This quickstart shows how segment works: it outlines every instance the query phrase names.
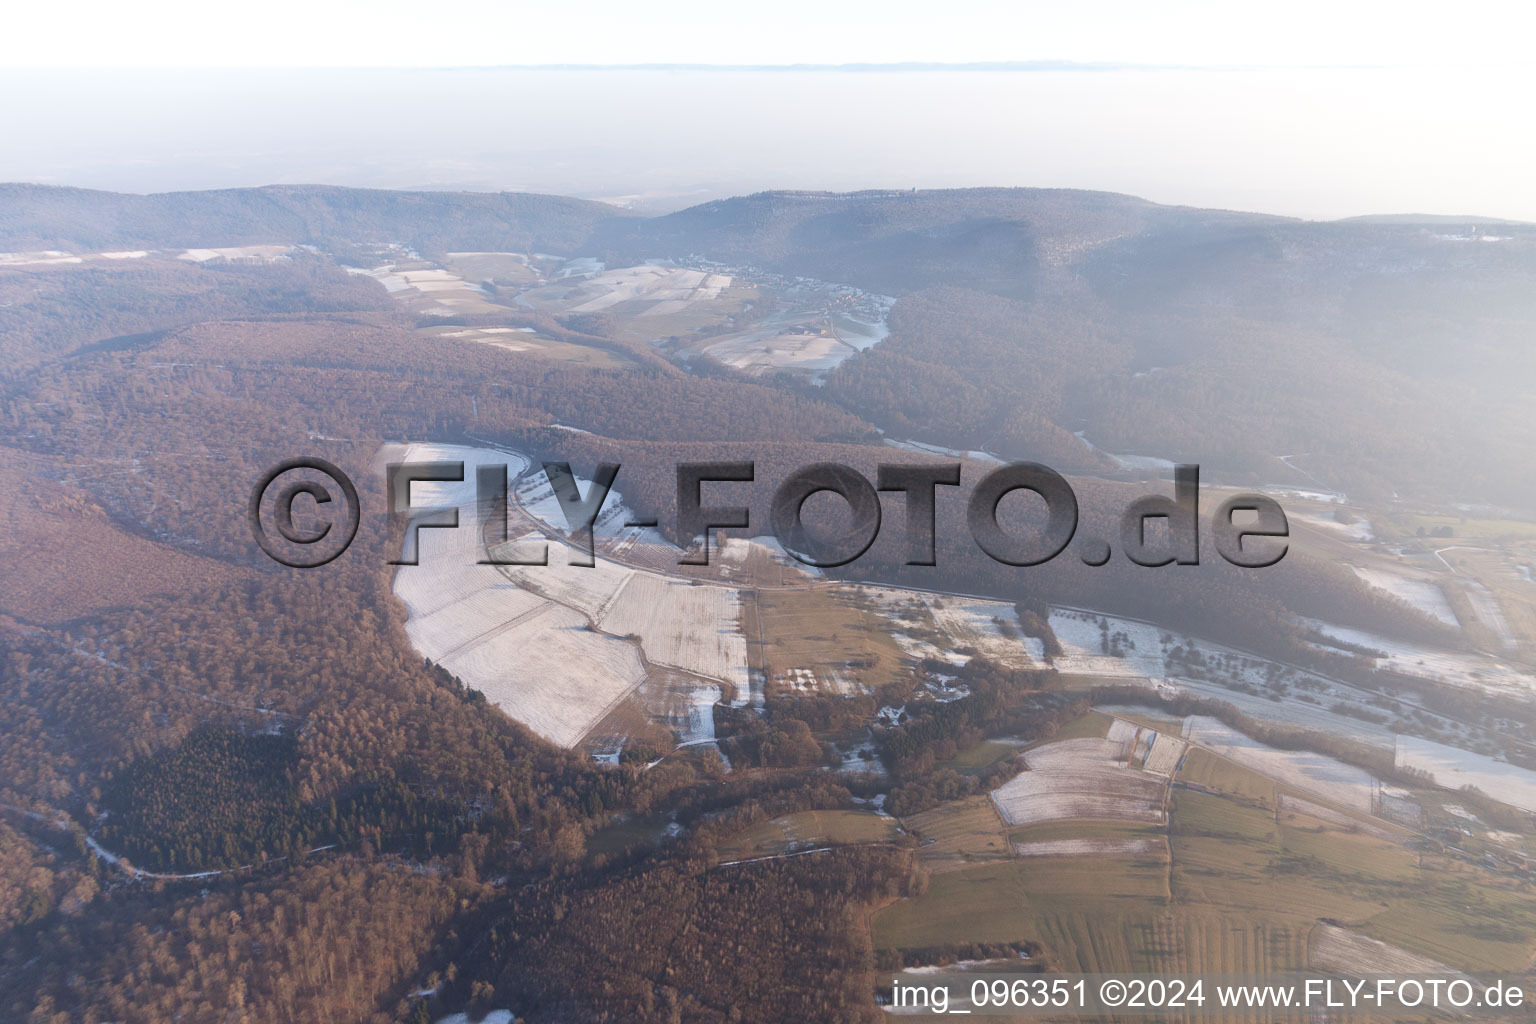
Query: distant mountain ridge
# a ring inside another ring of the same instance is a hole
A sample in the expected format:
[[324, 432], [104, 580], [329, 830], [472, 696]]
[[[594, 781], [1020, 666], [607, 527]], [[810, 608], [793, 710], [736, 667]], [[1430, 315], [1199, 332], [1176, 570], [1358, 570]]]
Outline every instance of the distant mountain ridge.
[[284, 185], [141, 195], [11, 182], [0, 186], [0, 251], [58, 250], [84, 252], [112, 249], [294, 244], [327, 245], [396, 242], [427, 252], [456, 250], [541, 251], [562, 255], [598, 255], [613, 263], [690, 256], [851, 283], [896, 294], [955, 283], [1017, 298], [1032, 293], [1042, 268], [1072, 266], [1090, 253], [1117, 252], [1183, 259], [1185, 249], [1289, 239], [1316, 253], [1359, 248], [1398, 255], [1433, 242], [1429, 229], [1493, 227], [1536, 238], [1536, 226], [1502, 219], [1404, 214], [1313, 223], [1265, 214], [1162, 205], [1119, 193], [1055, 188], [984, 188], [861, 192], [770, 191], [713, 201], [661, 216], [645, 217], [604, 203], [547, 194], [376, 190], [323, 185]]
[[392, 241], [425, 250], [449, 248], [569, 253], [580, 247], [600, 223], [632, 216], [612, 206], [587, 200], [522, 193], [411, 192], [312, 185], [292, 185], [139, 195], [25, 184], [0, 184], [0, 250], [17, 251], [52, 249], [81, 252], [117, 248], [208, 247], [265, 244], [312, 244]]
[[[1536, 480], [1509, 467], [1536, 443], [1530, 388], [1536, 366], [1536, 225], [1413, 217], [1312, 222], [1259, 214], [1169, 206], [1114, 193], [1058, 189], [879, 190], [850, 193], [773, 191], [709, 202], [660, 217], [643, 217], [599, 203], [542, 195], [412, 192], [297, 186], [137, 196], [23, 185], [0, 186], [0, 250], [104, 250], [284, 243], [313, 245], [344, 263], [357, 244], [397, 242], [432, 258], [451, 251], [512, 251], [595, 257], [613, 269], [655, 259], [702, 262], [845, 284], [895, 297], [888, 340], [841, 363], [818, 394], [896, 436], [962, 449], [982, 447], [1008, 457], [1048, 456], [1065, 466], [1114, 460], [1097, 452], [1203, 462], [1228, 481], [1327, 488], [1381, 497], [1416, 491], [1446, 502], [1490, 501], [1516, 508], [1536, 503]], [[334, 300], [349, 309], [362, 300], [349, 294]]]

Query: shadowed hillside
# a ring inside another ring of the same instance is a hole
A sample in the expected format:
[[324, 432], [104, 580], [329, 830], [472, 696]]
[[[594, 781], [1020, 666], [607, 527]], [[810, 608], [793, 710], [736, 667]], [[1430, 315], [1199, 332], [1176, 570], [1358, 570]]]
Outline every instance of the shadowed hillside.
[[513, 193], [402, 192], [322, 186], [287, 186], [138, 195], [16, 184], [0, 185], [0, 248], [15, 251], [53, 249], [74, 252], [118, 248], [308, 244], [396, 242], [419, 250], [454, 249], [572, 252], [604, 221], [626, 216], [605, 204], [561, 197]]

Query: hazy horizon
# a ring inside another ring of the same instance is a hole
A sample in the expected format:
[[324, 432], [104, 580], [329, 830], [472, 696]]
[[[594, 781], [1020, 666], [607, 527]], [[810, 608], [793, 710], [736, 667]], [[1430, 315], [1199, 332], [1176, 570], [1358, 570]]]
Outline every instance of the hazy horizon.
[[306, 183], [401, 189], [540, 192], [606, 200], [653, 212], [765, 189], [857, 190], [874, 188], [1065, 187], [1128, 193], [1159, 203], [1241, 210], [1321, 220], [1385, 213], [1536, 220], [1536, 144], [1512, 129], [1519, 75], [1511, 71], [1436, 73], [1410, 68], [1190, 70], [1079, 68], [1067, 70], [806, 70], [540, 70], [523, 68], [55, 71], [10, 69], [0, 74], [10, 94], [32, 97], [0, 112], [0, 130], [12, 143], [0, 157], [0, 179], [131, 192], [151, 192]]

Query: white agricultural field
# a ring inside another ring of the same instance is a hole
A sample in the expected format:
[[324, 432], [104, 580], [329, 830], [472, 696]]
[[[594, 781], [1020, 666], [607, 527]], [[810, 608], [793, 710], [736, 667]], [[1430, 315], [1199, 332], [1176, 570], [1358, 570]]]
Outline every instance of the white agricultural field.
[[1520, 668], [1483, 655], [1445, 650], [1400, 641], [1314, 619], [1302, 619], [1305, 624], [1332, 638], [1383, 653], [1384, 657], [1376, 660], [1377, 666], [1412, 676], [1419, 676], [1457, 686], [1500, 692], [1523, 697], [1536, 693], [1536, 677]]
[[[420, 606], [407, 598], [409, 616], [405, 628], [413, 647], [424, 656], [434, 661], [440, 661], [498, 630], [519, 622], [547, 607], [549, 602], [503, 581], [500, 585], [490, 584], [473, 590], [463, 596], [444, 600], [440, 606], [430, 611], [419, 610]], [[430, 592], [444, 577], [458, 574], [452, 568], [440, 573], [438, 568], [455, 564], [448, 560], [437, 557], [429, 550], [423, 552], [422, 565], [399, 567], [396, 593], [404, 598]], [[461, 589], [451, 582], [440, 594], [449, 597]]]
[[791, 330], [785, 333], [775, 330], [749, 332], [724, 338], [705, 347], [703, 351], [717, 361], [744, 371], [795, 368], [810, 370], [830, 370], [852, 355], [856, 350], [833, 335]]
[[927, 595], [921, 592], [865, 585], [858, 587], [857, 593], [872, 603], [889, 623], [891, 637], [905, 654], [915, 659], [941, 661], [958, 667], [966, 664], [971, 658], [910, 635], [913, 629], [936, 630], [940, 629], [927, 603]]
[[670, 676], [664, 694], [652, 700], [648, 705], [655, 718], [673, 729], [677, 743], [681, 746], [714, 743], [716, 739], [713, 707], [722, 700], [723, 692], [720, 685], [701, 681], [687, 676]]
[[348, 272], [371, 277], [383, 284], [387, 291], [397, 299], [410, 303], [415, 300], [414, 306], [418, 311], [433, 315], [449, 315], [455, 312], [491, 312], [499, 308], [486, 300], [484, 289], [441, 267], [401, 270], [394, 263], [370, 269], [346, 268]]
[[712, 542], [710, 558], [712, 564], [721, 563], [723, 575], [730, 575], [731, 567], [746, 563], [759, 552], [771, 563], [802, 575], [815, 578], [824, 576], [824, 571], [817, 567], [804, 564], [787, 553], [775, 537], [768, 535], [758, 535], [750, 538], [726, 537], [723, 546]]
[[623, 519], [616, 517], [611, 521], [616, 525], [617, 533], [606, 529], [603, 524], [599, 523], [597, 545], [600, 552], [634, 565], [666, 571], [675, 571], [684, 552], [664, 537], [655, 527], [624, 527], [627, 517]]
[[1014, 843], [1014, 853], [1021, 857], [1071, 856], [1107, 856], [1163, 854], [1166, 849], [1165, 840], [1152, 838], [1124, 839], [1064, 839]]
[[1371, 586], [1389, 593], [1422, 612], [1453, 627], [1459, 627], [1459, 622], [1439, 586], [1431, 582], [1380, 569], [1356, 566], [1352, 569], [1365, 582]]
[[560, 745], [573, 746], [617, 702], [642, 681], [645, 672], [639, 653], [631, 643], [593, 632], [581, 613], [518, 588], [489, 567], [474, 565], [477, 550], [456, 540], [461, 531], [427, 530], [421, 536], [418, 566], [400, 566], [395, 588], [413, 611], [405, 626], [414, 648], [479, 691], [514, 718]]
[[755, 551], [761, 551], [772, 560], [787, 565], [804, 569], [819, 574], [820, 570], [814, 567], [806, 566], [788, 554], [775, 537], [768, 535], [760, 535], [749, 538], [735, 537], [725, 537], [723, 547], [712, 548], [711, 560], [719, 559], [728, 563], [745, 563]]
[[1354, 810], [1373, 814], [1379, 782], [1375, 777], [1360, 769], [1310, 751], [1289, 751], [1266, 746], [1209, 716], [1192, 716], [1185, 720], [1183, 736], [1188, 743], [1205, 747], [1243, 766], [1291, 787]]
[[1336, 535], [1359, 541], [1370, 541], [1375, 538], [1371, 523], [1365, 519], [1355, 519], [1347, 524], [1336, 519], [1337, 513], [1327, 513], [1317, 514], [1293, 509], [1286, 512], [1289, 521], [1298, 521]]
[[[410, 612], [406, 628], [414, 646], [525, 723], [560, 743], [572, 744], [644, 675], [638, 650], [620, 637], [637, 634], [647, 660], [729, 683], [743, 701], [749, 693], [745, 637], [741, 634], [739, 593], [734, 589], [699, 585], [633, 570], [601, 557], [591, 569], [567, 564], [571, 548], [550, 541], [548, 566], [483, 566], [475, 508], [475, 472], [483, 464], [508, 464], [510, 476], [527, 465], [520, 456], [483, 448], [421, 444], [390, 447], [378, 461], [463, 461], [465, 482], [431, 482], [412, 485], [412, 507], [459, 507], [461, 528], [421, 530], [419, 566], [400, 567], [395, 588]], [[535, 515], [564, 518], [542, 472], [525, 492]], [[596, 532], [613, 536], [627, 514], [616, 491], [605, 505]], [[522, 539], [509, 545], [525, 556], [533, 554], [541, 539]], [[530, 645], [522, 654], [509, 651], [514, 642]]]
[[423, 535], [461, 535], [462, 543], [473, 544], [478, 542], [478, 535], [471, 530], [476, 506], [476, 475], [479, 467], [485, 465], [506, 465], [509, 481], [525, 470], [529, 463], [526, 457], [518, 453], [489, 448], [437, 443], [413, 443], [409, 444], [388, 444], [382, 447], [373, 464], [381, 470], [390, 463], [463, 462], [465, 478], [461, 481], [418, 481], [411, 484], [409, 497], [412, 509], [455, 507], [460, 510], [460, 529], [456, 531], [434, 529], [423, 531]]
[[640, 303], [644, 307], [635, 311], [641, 316], [677, 312], [694, 304], [716, 300], [732, 281], [730, 276], [677, 267], [650, 264], [607, 270], [594, 260], [569, 262], [550, 284], [524, 292], [518, 298], [519, 303], [532, 308], [581, 313], [599, 312], [627, 303]]
[[1161, 824], [1164, 819], [1163, 802], [1167, 779], [1129, 767], [1119, 757], [1125, 743], [1095, 738], [1080, 738], [1049, 743], [1025, 753], [1028, 769], [989, 794], [1008, 824], [1019, 825], [1071, 819], [1113, 820]]
[[[631, 643], [593, 631], [584, 613], [524, 589], [496, 567], [476, 564], [483, 555], [475, 513], [475, 470], [483, 464], [507, 464], [514, 474], [526, 463], [519, 455], [488, 449], [449, 445], [417, 444], [386, 447], [377, 462], [461, 461], [465, 464], [464, 482], [425, 482], [412, 485], [410, 499], [413, 508], [459, 507], [460, 528], [419, 530], [418, 566], [400, 566], [394, 589], [408, 607], [406, 631], [414, 646], [519, 721], [560, 745], [572, 746], [644, 678], [640, 651]], [[558, 590], [567, 573], [591, 573], [584, 581], [611, 581], [615, 573], [551, 565], [547, 582]]]
[[[1161, 678], [1166, 674], [1165, 655], [1172, 645], [1164, 645], [1161, 638], [1168, 632], [1155, 626], [1088, 612], [1066, 609], [1053, 609], [1048, 620], [1064, 651], [1053, 662], [1062, 673], [1128, 677]], [[1124, 656], [1104, 652], [1105, 633], [1101, 628], [1100, 623], [1107, 623], [1110, 639], [1118, 634], [1124, 637], [1118, 646]]]
[[1073, 433], [1090, 451], [1105, 455], [1116, 463], [1119, 469], [1162, 472], [1174, 470], [1176, 463], [1165, 458], [1140, 454], [1118, 454], [1102, 450], [1086, 438], [1085, 431], [1077, 431]]
[[1308, 936], [1307, 968], [1356, 976], [1365, 975], [1381, 975], [1402, 977], [1416, 975], [1453, 975], [1457, 973], [1447, 966], [1432, 959], [1343, 928], [1319, 922]]
[[185, 250], [177, 258], [182, 260], [199, 263], [217, 260], [246, 260], [270, 262], [288, 258], [296, 247], [288, 245], [254, 245], [252, 246], [216, 248], [198, 248]]
[[371, 277], [378, 281], [392, 294], [407, 290], [410, 286], [403, 276], [393, 273], [393, 266], [386, 266], [370, 269], [351, 267], [345, 268], [347, 273], [352, 274]]
[[1145, 757], [1143, 767], [1148, 772], [1171, 778], [1187, 748], [1187, 744], [1178, 737], [1158, 732], [1153, 734], [1152, 746]]
[[[542, 467], [534, 467], [528, 475], [516, 481], [514, 487], [516, 501], [523, 512], [545, 526], [563, 533], [570, 529], [566, 516]], [[632, 513], [624, 504], [622, 492], [615, 486], [607, 494], [593, 527], [594, 537], [598, 539], [618, 540], [634, 533], [637, 528], [626, 528], [623, 524], [631, 519]], [[572, 475], [583, 498], [589, 496], [592, 481], [572, 467]]]
[[543, 610], [504, 629], [495, 630], [439, 662], [442, 666], [519, 721], [559, 745], [573, 746], [644, 680], [645, 669], [637, 649], [629, 642], [594, 632], [580, 613], [549, 601]]
[[863, 351], [884, 340], [889, 334], [889, 328], [883, 319], [871, 322], [856, 319], [835, 312], [830, 318], [834, 329], [840, 339], [846, 344], [859, 351]]
[[1129, 681], [1142, 680], [1194, 689], [1215, 685], [1203, 679], [1187, 679], [1177, 674], [1181, 665], [1168, 659], [1177, 651], [1181, 651], [1187, 663], [1196, 652], [1207, 670], [1254, 687], [1265, 687], [1274, 672], [1288, 671], [1292, 676], [1327, 685], [1321, 677], [1290, 670], [1250, 653], [1154, 625], [1085, 609], [1059, 607], [1052, 610], [1048, 620], [1064, 652], [1052, 662], [1063, 673], [1119, 677]]
[[[568, 558], [575, 553], [570, 547], [550, 541], [548, 566], [504, 566], [492, 567], [506, 581], [580, 611], [594, 622], [599, 621], [605, 609], [634, 573], [629, 569], [601, 557], [594, 558], [594, 565], [590, 568], [568, 564]], [[534, 554], [535, 544], [522, 540], [511, 545], [522, 549], [522, 557]]]
[[0, 253], [0, 266], [56, 265], [61, 264], [77, 264], [85, 262], [83, 257], [60, 251], [46, 250], [48, 251], [18, 252]]
[[457, 1013], [439, 1019], [435, 1024], [516, 1024], [516, 1019], [513, 1013], [507, 1010], [492, 1010], [473, 1022], [467, 1013]]
[[924, 640], [920, 640], [902, 632], [893, 632], [891, 636], [903, 653], [915, 659], [945, 662], [956, 667], [964, 666], [971, 660], [969, 656], [940, 648]]
[[736, 589], [697, 584], [636, 571], [600, 620], [599, 628], [619, 636], [639, 634], [645, 654], [650, 661], [730, 683], [739, 697], [749, 692], [746, 642], [740, 626], [740, 599]]
[[[1264, 492], [1276, 497], [1289, 497], [1321, 503], [1346, 504], [1348, 499], [1346, 494], [1335, 491], [1304, 489], [1280, 486], [1263, 486]], [[1280, 457], [1282, 461], [1290, 457]]]
[[960, 458], [978, 462], [1001, 465], [1004, 461], [987, 452], [978, 450], [961, 450], [910, 440], [900, 440], [887, 437], [883, 441], [888, 446], [903, 450], [952, 458]]
[[1123, 760], [1129, 757], [1135, 741], [1140, 730], [1136, 724], [1120, 718], [1113, 718], [1110, 723], [1103, 738], [1117, 747], [1117, 759]]
[[420, 332], [430, 337], [462, 339], [490, 345], [514, 352], [537, 350], [540, 346], [533, 341], [523, 337], [532, 330], [509, 328], [448, 329], [440, 328], [428, 328]]
[[[1035, 667], [1037, 663], [1032, 659], [1028, 648], [1017, 631], [1017, 614], [1010, 603], [951, 596], [923, 595], [923, 600], [939, 629], [947, 635], [955, 647], [975, 649], [979, 656], [998, 663], [1019, 668]], [[1014, 631], [1014, 636], [1006, 636], [997, 620], [1010, 624]]]
[[1201, 680], [1178, 679], [1169, 681], [1160, 689], [1179, 691], [1220, 700], [1235, 706], [1243, 713], [1257, 719], [1286, 724], [1348, 738], [1387, 750], [1393, 745], [1395, 734], [1385, 726], [1350, 716], [1336, 714], [1328, 707], [1342, 697], [1330, 690], [1316, 695], [1322, 705], [1311, 704], [1295, 699], [1273, 701], [1264, 697], [1231, 690], [1217, 683]]
[[[1227, 703], [1250, 717], [1344, 737], [1390, 752], [1397, 735], [1389, 728], [1346, 715], [1337, 714], [1326, 707], [1290, 700], [1275, 701], [1198, 680], [1178, 680], [1174, 682], [1147, 683], [1147, 691], [1162, 695], [1183, 692]], [[1097, 709], [1108, 714], [1147, 714], [1147, 709], [1132, 705], [1100, 705]], [[1331, 694], [1321, 698], [1329, 705], [1337, 699]]]
[[1105, 740], [1117, 747], [1116, 758], [1153, 775], [1171, 779], [1187, 745], [1182, 739], [1138, 724], [1130, 720], [1113, 717], [1106, 732]]
[[1528, 811], [1536, 812], [1536, 772], [1485, 756], [1409, 735], [1398, 736], [1395, 764], [1398, 768], [1407, 768], [1429, 773], [1440, 787], [1454, 790], [1471, 785], [1494, 799]]
[[1465, 593], [1477, 617], [1489, 629], [1498, 635], [1502, 644], [1506, 647], [1514, 647], [1515, 638], [1494, 594], [1485, 586], [1478, 582], [1469, 580], [1464, 583]]

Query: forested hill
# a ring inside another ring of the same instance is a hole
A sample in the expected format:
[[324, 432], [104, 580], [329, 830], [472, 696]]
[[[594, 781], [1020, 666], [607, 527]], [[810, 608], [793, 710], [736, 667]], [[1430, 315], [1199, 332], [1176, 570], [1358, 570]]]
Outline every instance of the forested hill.
[[[1494, 220], [1406, 217], [1311, 222], [1259, 214], [1162, 205], [1127, 195], [1070, 189], [979, 188], [845, 193], [775, 191], [710, 202], [661, 217], [614, 220], [600, 226], [593, 248], [625, 260], [694, 254], [794, 275], [817, 276], [896, 295], [952, 283], [1021, 298], [1044, 277], [1086, 277], [1100, 296], [1118, 304], [1170, 284], [1242, 286], [1301, 304], [1316, 287], [1346, 287], [1358, 277], [1419, 273], [1473, 276], [1507, 270], [1536, 273], [1536, 225]], [[1457, 243], [1495, 239], [1516, 244], [1471, 246]]]
[[629, 218], [623, 211], [605, 204], [563, 197], [517, 193], [412, 192], [301, 185], [139, 195], [22, 184], [0, 184], [0, 251], [58, 250], [76, 252], [142, 248], [238, 246], [264, 244], [312, 244], [324, 249], [359, 243], [397, 242], [423, 251], [455, 250], [530, 251], [575, 254], [603, 221]]
[[[1513, 508], [1536, 501], [1536, 480], [1508, 468], [1536, 439], [1529, 384], [1536, 366], [1536, 225], [1409, 216], [1320, 222], [1158, 204], [1118, 194], [1058, 189], [758, 193], [645, 219], [598, 203], [551, 196], [387, 191], [298, 186], [139, 196], [11, 184], [0, 188], [0, 251], [58, 249], [70, 252], [273, 243], [313, 245], [338, 263], [362, 263], [369, 245], [394, 241], [431, 259], [456, 251], [508, 251], [596, 257], [613, 269], [655, 259], [722, 262], [762, 281], [764, 273], [841, 283], [897, 297], [889, 340], [840, 365], [823, 396], [894, 435], [964, 449], [985, 447], [1007, 457], [1053, 456], [1070, 469], [1091, 455], [1075, 434], [1117, 455], [1200, 461], [1227, 481], [1330, 488], [1366, 497], [1416, 494], [1444, 502], [1487, 502]], [[337, 297], [332, 308], [358, 308], [357, 297]]]
[[1010, 458], [1048, 453], [1068, 465], [1083, 446], [1070, 435], [1078, 431], [1107, 451], [1203, 462], [1228, 480], [1324, 487], [1379, 497], [1416, 492], [1447, 501], [1489, 501], [1519, 508], [1536, 499], [1529, 474], [1509, 474], [1510, 458], [1536, 440], [1529, 388], [1536, 366], [1536, 224], [1412, 217], [1320, 222], [1160, 205], [1125, 196], [1072, 190], [976, 189], [939, 192], [767, 193], [709, 203], [660, 218], [607, 222], [598, 229], [609, 261], [694, 254], [776, 272], [839, 281], [898, 297], [890, 339], [838, 367], [825, 394], [895, 435], [967, 449], [981, 443]]
[[1064, 189], [976, 188], [955, 190], [873, 191], [843, 193], [776, 191], [707, 203], [661, 217], [604, 224], [599, 233], [605, 247], [627, 257], [692, 252], [790, 274], [844, 281], [877, 291], [900, 294], [935, 285], [962, 284], [1017, 297], [1032, 288], [1040, 266], [1064, 264], [1086, 251], [1173, 222], [1189, 226], [1239, 228], [1279, 222], [1279, 218], [1164, 206], [1122, 194]]

